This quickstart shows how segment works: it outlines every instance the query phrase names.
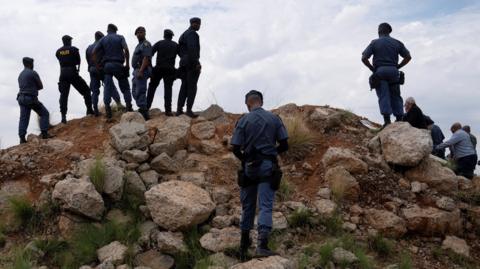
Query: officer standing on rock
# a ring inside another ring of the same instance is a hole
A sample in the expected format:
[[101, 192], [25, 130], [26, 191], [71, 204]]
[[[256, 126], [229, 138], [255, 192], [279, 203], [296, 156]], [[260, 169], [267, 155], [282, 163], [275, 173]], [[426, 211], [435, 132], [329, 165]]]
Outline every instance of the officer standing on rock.
[[[104, 37], [103, 33], [98, 30], [95, 34], [95, 42], [88, 46], [86, 53], [86, 58], [88, 65], [88, 69], [90, 76], [90, 87], [92, 94], [92, 103], [95, 116], [99, 116], [100, 114], [98, 108], [98, 98], [100, 94], [100, 89], [101, 83], [104, 79], [103, 67], [101, 54], [97, 55], [99, 59], [100, 65], [99, 64], [100, 69], [97, 68], [93, 60], [93, 51], [96, 46], [100, 40], [100, 39]], [[117, 105], [121, 106], [120, 96], [115, 86], [114, 85], [114, 90], [112, 93], [112, 97], [117, 104]]]
[[49, 112], [38, 99], [38, 91], [43, 89], [43, 84], [37, 72], [33, 70], [34, 66], [34, 59], [25, 56], [23, 59], [24, 70], [20, 74], [18, 78], [19, 88], [19, 92], [17, 96], [17, 100], [20, 107], [19, 135], [20, 139], [20, 143], [26, 143], [26, 135], [30, 118], [31, 110], [34, 110], [40, 118], [41, 138], [46, 139], [53, 137], [48, 134], [49, 122]]
[[[403, 43], [391, 37], [392, 27], [387, 23], [381, 23], [378, 28], [378, 32], [379, 38], [372, 41], [362, 54], [362, 62], [373, 72], [373, 76], [379, 80], [379, 84], [375, 86], [379, 104], [380, 111], [384, 118], [384, 126], [391, 123], [390, 115], [393, 113], [397, 121], [401, 121], [404, 115], [403, 106], [403, 100], [400, 93], [400, 75], [399, 70], [411, 60], [410, 52], [406, 48]], [[373, 65], [369, 62], [369, 58], [373, 55]], [[399, 55], [404, 58], [399, 65]]]
[[91, 92], [89, 87], [83, 78], [79, 76], [80, 65], [81, 61], [78, 48], [74, 47], [71, 42], [72, 37], [66, 35], [62, 37], [63, 46], [57, 50], [56, 55], [60, 65], [60, 76], [58, 85], [60, 93], [60, 109], [62, 117], [61, 122], [65, 124], [66, 122], [66, 116], [68, 104], [68, 98], [71, 84], [83, 96], [87, 111], [87, 115], [95, 114], [92, 108]]
[[149, 120], [148, 108], [147, 101], [147, 81], [151, 74], [151, 65], [152, 47], [149, 41], [145, 39], [146, 31], [144, 27], [140, 26], [135, 30], [135, 34], [139, 42], [135, 49], [132, 59], [133, 76], [132, 83], [132, 94], [135, 100], [140, 112], [145, 120]]
[[277, 160], [277, 155], [288, 150], [288, 137], [286, 129], [281, 120], [277, 115], [263, 109], [263, 97], [260, 92], [252, 90], [246, 94], [245, 101], [249, 111], [237, 122], [231, 142], [235, 156], [242, 161], [242, 168], [239, 172], [238, 183], [241, 188], [240, 198], [242, 205], [242, 216], [240, 224], [241, 234], [240, 254], [242, 261], [246, 259], [251, 240], [249, 235], [254, 223], [257, 201], [259, 206], [258, 227], [258, 242], [256, 252], [256, 257], [263, 257], [277, 255], [268, 248], [268, 240], [272, 227], [272, 215], [275, 193], [280, 184], [281, 174]]
[[197, 84], [201, 70], [201, 65], [199, 61], [200, 55], [200, 43], [199, 36], [197, 32], [200, 28], [201, 24], [200, 18], [195, 17], [190, 19], [190, 27], [179, 37], [179, 51], [180, 63], [179, 74], [182, 81], [178, 99], [176, 116], [179, 116], [183, 114], [183, 108], [186, 101], [187, 107], [186, 115], [193, 118], [199, 117], [195, 114], [194, 114], [192, 110], [197, 90]]
[[129, 52], [127, 44], [124, 37], [117, 34], [118, 27], [113, 24], [109, 24], [107, 27], [107, 35], [100, 40], [93, 51], [93, 59], [98, 69], [101, 69], [100, 55], [103, 55], [103, 69], [105, 74], [104, 83], [104, 102], [107, 119], [112, 119], [112, 112], [110, 104], [115, 89], [113, 79], [113, 77], [117, 78], [120, 89], [124, 97], [127, 111], [133, 111], [131, 102], [132, 98], [131, 94], [130, 85], [128, 80], [129, 72]]
[[153, 70], [148, 89], [147, 96], [148, 108], [150, 109], [153, 102], [156, 89], [159, 85], [160, 82], [163, 78], [164, 86], [164, 100], [165, 116], [173, 116], [171, 107], [172, 97], [172, 87], [176, 77], [175, 62], [178, 51], [178, 44], [174, 41], [172, 41], [174, 34], [170, 29], [164, 29], [164, 40], [159, 41], [153, 45], [152, 52], [152, 56], [157, 54], [156, 65]]

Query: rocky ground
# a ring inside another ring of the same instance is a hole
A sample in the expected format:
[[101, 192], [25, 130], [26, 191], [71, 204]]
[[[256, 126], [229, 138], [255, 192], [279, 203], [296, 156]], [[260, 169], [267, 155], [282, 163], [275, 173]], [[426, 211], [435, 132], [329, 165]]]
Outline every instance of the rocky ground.
[[153, 118], [146, 123], [138, 113], [119, 113], [111, 124], [91, 116], [55, 126], [51, 132], [57, 137], [46, 141], [32, 135], [28, 137], [28, 143], [0, 151], [0, 268], [254, 268], [478, 268], [480, 264], [480, 177], [471, 181], [455, 175], [450, 169], [450, 164], [429, 155], [432, 143], [428, 133], [411, 127], [406, 123], [396, 123], [381, 131], [369, 129], [361, 123], [363, 119], [347, 111], [326, 107], [304, 106], [289, 104], [274, 110], [284, 120], [290, 135], [290, 151], [280, 159], [284, 177], [274, 210], [274, 230], [270, 246], [281, 255], [240, 263], [237, 258], [240, 233], [238, 226], [241, 211], [235, 174], [240, 165], [230, 151], [229, 142], [236, 120], [241, 116], [227, 113], [215, 105], [202, 112], [199, 118], [193, 120], [185, 116], [167, 118], [157, 110], [151, 111]]

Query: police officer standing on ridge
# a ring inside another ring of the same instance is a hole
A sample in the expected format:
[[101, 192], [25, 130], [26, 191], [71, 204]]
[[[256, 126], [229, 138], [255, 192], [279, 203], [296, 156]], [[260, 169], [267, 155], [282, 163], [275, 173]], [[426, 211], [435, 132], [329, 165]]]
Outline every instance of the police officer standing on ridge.
[[148, 108], [150, 109], [153, 102], [156, 89], [163, 78], [164, 85], [164, 100], [165, 116], [174, 116], [171, 109], [172, 95], [172, 88], [175, 78], [176, 78], [175, 61], [178, 51], [178, 44], [172, 40], [174, 33], [169, 29], [164, 29], [164, 40], [159, 41], [152, 46], [152, 57], [157, 52], [156, 65], [153, 69], [153, 71], [148, 88], [147, 97]]
[[[98, 98], [100, 94], [100, 89], [101, 83], [104, 79], [103, 67], [100, 63], [100, 69], [98, 71], [93, 60], [93, 51], [100, 39], [104, 37], [103, 33], [98, 30], [95, 34], [95, 42], [88, 46], [86, 53], [86, 58], [88, 65], [88, 69], [90, 76], [90, 87], [92, 94], [92, 100], [93, 108], [95, 116], [99, 116], [98, 103]], [[112, 97], [119, 107], [121, 104], [120, 97], [118, 91], [114, 85], [114, 90], [112, 93]], [[99, 59], [99, 62], [102, 63], [101, 55], [97, 55]]]
[[134, 53], [132, 57], [133, 76], [132, 81], [132, 94], [135, 100], [140, 112], [145, 119], [145, 120], [149, 120], [148, 108], [147, 101], [147, 80], [151, 74], [151, 65], [152, 47], [149, 41], [145, 39], [146, 31], [144, 27], [140, 26], [135, 30], [135, 34], [139, 42], [135, 49]]
[[179, 48], [180, 66], [179, 71], [182, 83], [179, 94], [176, 115], [178, 116], [184, 114], [183, 109], [186, 100], [187, 104], [187, 110], [186, 115], [193, 118], [197, 117], [199, 115], [194, 114], [192, 110], [197, 90], [197, 84], [201, 70], [201, 65], [199, 61], [200, 55], [200, 43], [199, 36], [197, 32], [200, 28], [201, 24], [200, 18], [195, 17], [190, 19], [190, 27], [179, 37]]
[[80, 65], [81, 61], [78, 48], [74, 47], [71, 42], [72, 37], [66, 35], [62, 37], [63, 46], [57, 50], [56, 55], [60, 65], [59, 92], [60, 90], [60, 109], [62, 116], [61, 122], [65, 124], [66, 122], [66, 116], [68, 104], [68, 98], [71, 84], [83, 97], [87, 110], [87, 115], [95, 114], [92, 108], [91, 92], [89, 87], [83, 78], [79, 76]]
[[261, 93], [257, 91], [251, 91], [246, 94], [245, 100], [249, 113], [244, 115], [237, 123], [233, 135], [231, 142], [235, 156], [242, 161], [242, 167], [245, 177], [239, 183], [241, 190], [240, 197], [242, 205], [242, 216], [240, 224], [241, 231], [241, 240], [240, 245], [241, 259], [245, 260], [247, 255], [248, 249], [251, 243], [250, 238], [250, 231], [253, 227], [254, 223], [257, 201], [258, 197], [259, 212], [258, 221], [258, 242], [256, 252], [256, 257], [263, 257], [277, 255], [268, 248], [268, 241], [269, 235], [272, 229], [272, 214], [275, 192], [279, 185], [280, 179], [276, 176], [279, 170], [277, 160], [277, 155], [288, 150], [288, 137], [286, 129], [281, 120], [278, 116], [262, 108], [263, 102], [263, 97]]
[[[391, 37], [392, 27], [387, 23], [381, 23], [378, 27], [379, 38], [372, 41], [362, 53], [362, 61], [374, 74], [380, 81], [376, 91], [379, 101], [380, 111], [384, 118], [384, 126], [391, 124], [390, 115], [393, 113], [397, 121], [401, 121], [404, 114], [403, 109], [403, 101], [400, 94], [399, 77], [399, 69], [406, 65], [411, 59], [410, 53], [406, 48], [403, 43]], [[369, 62], [369, 58], [373, 55], [373, 65]], [[399, 55], [404, 59], [398, 65]]]
[[104, 83], [104, 101], [107, 119], [112, 119], [112, 112], [110, 104], [114, 90], [113, 75], [117, 79], [126, 104], [126, 111], [133, 111], [131, 101], [132, 97], [130, 87], [128, 80], [129, 72], [129, 51], [124, 37], [116, 33], [118, 29], [114, 24], [109, 24], [107, 27], [107, 35], [100, 40], [93, 51], [93, 59], [98, 69], [101, 69], [100, 62], [100, 53], [103, 57], [103, 62], [104, 64], [103, 69], [105, 74]]
[[19, 135], [20, 139], [20, 143], [26, 143], [26, 134], [29, 123], [31, 110], [34, 110], [40, 117], [41, 138], [46, 139], [53, 137], [48, 134], [49, 122], [49, 112], [38, 99], [38, 91], [43, 89], [43, 85], [37, 72], [33, 70], [34, 66], [34, 59], [25, 56], [23, 59], [24, 70], [20, 74], [18, 78], [19, 88], [19, 92], [17, 96], [17, 100], [20, 107]]

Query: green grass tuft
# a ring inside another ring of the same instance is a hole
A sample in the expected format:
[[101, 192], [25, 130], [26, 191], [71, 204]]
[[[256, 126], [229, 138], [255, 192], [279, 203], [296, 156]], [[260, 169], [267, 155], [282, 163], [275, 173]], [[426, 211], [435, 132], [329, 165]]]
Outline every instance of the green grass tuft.
[[105, 181], [106, 171], [105, 165], [103, 159], [99, 156], [97, 156], [95, 162], [91, 168], [90, 167], [89, 175], [90, 179], [96, 190], [100, 193], [104, 192], [103, 191]]
[[409, 269], [413, 268], [413, 266], [411, 258], [409, 254], [405, 252], [400, 255], [400, 259], [398, 264], [398, 268], [401, 269]]
[[36, 221], [35, 216], [36, 212], [34, 207], [28, 198], [24, 197], [9, 197], [10, 208], [15, 218], [15, 219], [22, 228], [29, 228], [33, 227]]
[[334, 236], [338, 236], [342, 234], [343, 230], [342, 225], [343, 225], [343, 221], [341, 217], [338, 213], [336, 213], [331, 216], [323, 219], [321, 220], [321, 224], [326, 227], [326, 232], [330, 235]]
[[197, 268], [197, 262], [198, 264], [198, 268], [209, 268], [201, 266], [206, 266], [210, 262], [208, 259], [209, 252], [201, 247], [199, 240], [201, 236], [199, 232], [198, 227], [195, 227], [184, 233], [184, 241], [187, 248], [186, 252], [175, 255], [176, 268], [181, 269], [193, 268]]
[[389, 257], [393, 254], [394, 248], [394, 243], [390, 240], [385, 238], [380, 234], [378, 234], [378, 235], [370, 237], [368, 241], [370, 249], [376, 252], [380, 257], [385, 258]]
[[313, 214], [311, 210], [307, 208], [300, 208], [296, 210], [288, 217], [288, 222], [290, 227], [292, 228], [303, 227], [314, 227]]
[[326, 243], [319, 248], [319, 254], [320, 256], [319, 263], [321, 266], [325, 266], [332, 260], [333, 256], [333, 250], [334, 250], [336, 246], [334, 244], [330, 243]]
[[287, 201], [289, 200], [294, 192], [294, 187], [290, 181], [289, 180], [287, 176], [284, 176], [281, 181], [280, 184], [279, 188], [276, 193], [277, 200], [282, 202]]

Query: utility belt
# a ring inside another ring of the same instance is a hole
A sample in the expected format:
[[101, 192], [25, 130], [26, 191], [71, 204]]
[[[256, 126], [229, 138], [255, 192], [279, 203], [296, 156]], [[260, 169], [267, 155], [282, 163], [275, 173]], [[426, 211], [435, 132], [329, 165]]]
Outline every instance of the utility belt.
[[[370, 89], [376, 89], [380, 87], [380, 82], [383, 80], [375, 73], [374, 73], [369, 77], [369, 81]], [[405, 81], [405, 74], [403, 71], [399, 71], [398, 77], [398, 81], [389, 83], [389, 85], [396, 85], [396, 84], [400, 85], [404, 85]]]
[[[242, 167], [237, 172], [237, 181], [238, 185], [242, 188], [248, 187], [253, 185], [257, 185], [264, 182], [269, 182], [272, 189], [276, 191], [278, 190], [280, 185], [283, 174], [278, 164], [278, 160], [276, 156], [266, 155], [257, 153], [253, 156], [247, 156], [242, 163]], [[253, 167], [258, 167], [266, 160], [272, 161], [272, 172], [269, 177], [261, 178], [251, 178], [246, 175], [245, 168], [247, 165]]]

